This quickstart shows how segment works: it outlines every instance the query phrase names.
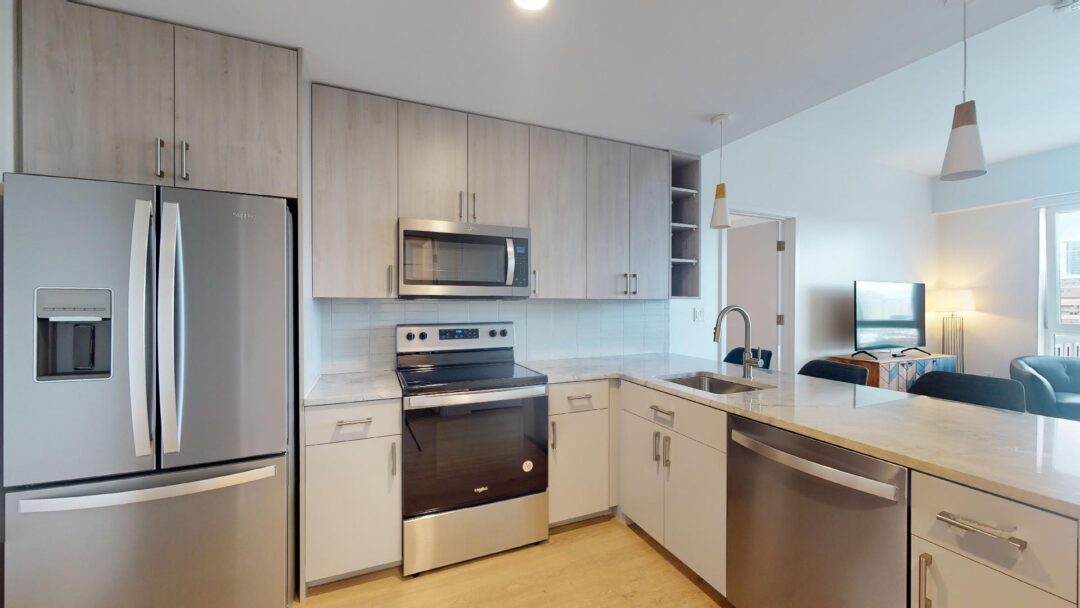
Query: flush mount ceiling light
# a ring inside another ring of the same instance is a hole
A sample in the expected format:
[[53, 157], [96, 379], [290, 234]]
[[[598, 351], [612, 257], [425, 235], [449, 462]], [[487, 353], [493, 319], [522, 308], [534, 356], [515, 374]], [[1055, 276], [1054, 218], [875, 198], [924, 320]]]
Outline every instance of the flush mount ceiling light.
[[967, 86], [967, 8], [968, 0], [961, 0], [963, 7], [963, 76], [962, 103], [955, 107], [952, 128], [940, 176], [941, 181], [954, 181], [968, 179], [986, 174], [985, 160], [977, 123], [975, 100], [967, 100], [966, 94]]
[[522, 9], [530, 11], [538, 11], [544, 8], [548, 5], [548, 0], [514, 0], [515, 4]]
[[723, 181], [722, 176], [723, 148], [724, 141], [723, 132], [723, 123], [732, 118], [729, 114], [721, 113], [713, 116], [711, 119], [712, 124], [720, 124], [719, 172], [720, 181], [716, 186], [714, 204], [710, 224], [711, 227], [717, 229], [727, 229], [731, 228], [731, 221], [729, 209], [726, 196], [726, 185]]

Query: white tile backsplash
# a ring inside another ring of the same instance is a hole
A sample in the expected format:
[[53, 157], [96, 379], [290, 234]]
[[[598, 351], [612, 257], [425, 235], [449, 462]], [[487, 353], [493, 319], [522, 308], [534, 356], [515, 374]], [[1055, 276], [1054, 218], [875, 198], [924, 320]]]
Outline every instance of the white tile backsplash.
[[516, 357], [518, 361], [667, 352], [668, 343], [668, 301], [615, 300], [605, 301], [592, 300], [438, 301], [330, 299], [322, 317], [322, 374], [393, 370], [395, 353], [394, 326], [400, 323], [511, 321], [516, 325]]

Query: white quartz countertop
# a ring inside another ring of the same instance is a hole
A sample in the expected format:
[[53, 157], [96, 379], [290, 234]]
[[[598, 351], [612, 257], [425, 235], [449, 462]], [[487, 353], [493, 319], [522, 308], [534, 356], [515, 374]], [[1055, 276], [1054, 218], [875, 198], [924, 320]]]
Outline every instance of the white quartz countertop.
[[754, 382], [776, 388], [728, 395], [716, 395], [664, 381], [662, 377], [710, 370], [740, 380], [742, 367], [678, 355], [643, 355], [635, 356], [523, 362], [525, 366], [547, 375], [551, 383], [617, 378], [653, 388], [715, 408], [833, 444], [1080, 520], [1080, 422], [951, 402], [875, 388], [832, 382], [785, 373], [755, 370]]
[[401, 398], [402, 394], [396, 371], [379, 371], [375, 372], [333, 374], [322, 375], [303, 401], [303, 406], [311, 406]]

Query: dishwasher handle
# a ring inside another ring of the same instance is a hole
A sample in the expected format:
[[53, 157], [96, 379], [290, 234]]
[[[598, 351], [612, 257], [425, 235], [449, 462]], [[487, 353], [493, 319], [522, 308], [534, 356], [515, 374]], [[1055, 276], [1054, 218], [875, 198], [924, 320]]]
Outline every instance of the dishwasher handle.
[[894, 502], [899, 500], [900, 490], [894, 485], [857, 475], [802, 458], [773, 447], [736, 430], [731, 430], [731, 438], [733, 442], [763, 457], [776, 463], [828, 482]]

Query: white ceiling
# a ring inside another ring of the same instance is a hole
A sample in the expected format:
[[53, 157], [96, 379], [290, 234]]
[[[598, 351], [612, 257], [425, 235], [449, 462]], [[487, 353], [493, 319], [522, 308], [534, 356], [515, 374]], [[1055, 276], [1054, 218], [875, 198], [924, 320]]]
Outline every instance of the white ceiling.
[[[976, 99], [980, 130], [987, 162], [995, 162], [1080, 143], [1080, 13], [1056, 13], [1047, 5], [977, 35], [969, 43], [969, 99]], [[859, 158], [930, 176], [939, 174], [947, 142], [954, 105], [961, 101], [962, 49], [957, 44], [770, 127], [770, 136], [804, 142]]]
[[[736, 119], [726, 127], [727, 142], [746, 135], [947, 47], [959, 38], [959, 3], [944, 7], [942, 0], [788, 0], [780, 3], [757, 0], [552, 0], [547, 10], [525, 14], [509, 0], [94, 0], [93, 4], [304, 49], [312, 80], [517, 120], [700, 154], [719, 147], [719, 133], [707, 120], [715, 112], [733, 113]], [[1047, 0], [976, 0], [971, 6], [971, 31], [980, 31], [1045, 4]]]

